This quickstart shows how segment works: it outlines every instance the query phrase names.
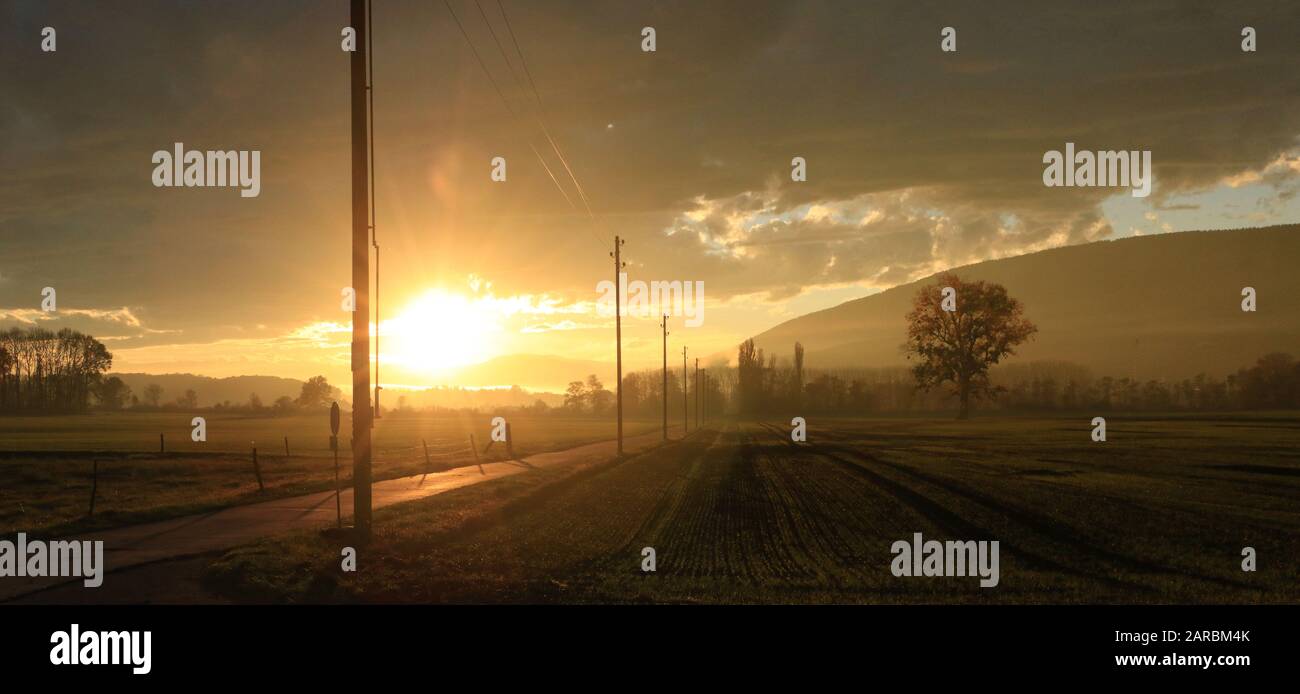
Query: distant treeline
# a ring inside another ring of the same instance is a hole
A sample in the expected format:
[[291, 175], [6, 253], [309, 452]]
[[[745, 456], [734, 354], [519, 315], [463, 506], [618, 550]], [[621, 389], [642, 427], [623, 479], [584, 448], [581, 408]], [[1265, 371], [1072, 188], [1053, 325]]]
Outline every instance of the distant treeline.
[[[623, 378], [623, 410], [626, 417], [659, 417], [664, 411], [665, 374], [662, 369], [650, 369], [626, 374]], [[612, 413], [616, 407], [616, 394], [606, 388], [596, 375], [590, 375], [586, 381], [574, 381], [569, 384], [561, 410], [568, 413], [589, 413], [599, 415]], [[687, 374], [687, 393], [683, 393], [681, 368], [667, 372], [668, 415], [675, 421], [681, 420], [685, 406], [693, 418], [697, 407], [695, 366], [690, 365]], [[701, 404], [706, 410], [721, 413], [725, 405], [723, 384], [714, 378], [711, 370], [703, 368], [699, 388], [705, 400]]]
[[112, 398], [115, 394], [111, 390], [114, 386], [101, 377], [112, 365], [112, 355], [103, 344], [94, 338], [69, 329], [54, 332], [39, 328], [12, 328], [0, 333], [0, 412], [12, 414], [35, 414], [85, 411], [93, 397], [97, 399]]
[[[1069, 362], [1035, 362], [998, 366], [989, 376], [996, 392], [980, 409], [1005, 411], [1106, 410], [1197, 411], [1300, 409], [1300, 363], [1289, 353], [1271, 353], [1221, 379], [1202, 374], [1182, 381], [1144, 380], [1129, 377], [1093, 376], [1087, 368]], [[948, 391], [919, 389], [911, 369], [904, 367], [887, 368], [803, 369], [800, 349], [789, 362], [742, 344], [739, 355], [740, 368], [733, 369], [738, 379], [732, 395], [735, 411], [745, 414], [772, 414], [792, 412], [859, 414], [868, 413], [949, 411], [957, 408], [956, 400]]]
[[1222, 379], [1200, 374], [1193, 378], [1175, 381], [1104, 377], [1092, 378], [1086, 373], [1066, 378], [1055, 377], [1049, 373], [1032, 374], [1008, 368], [1001, 374], [1004, 390], [993, 404], [1005, 409], [1050, 409], [1181, 410], [1255, 410], [1300, 409], [1300, 365], [1291, 354], [1276, 352], [1260, 357], [1254, 365], [1241, 368]]
[[300, 394], [296, 399], [285, 395], [280, 396], [270, 404], [265, 404], [257, 393], [251, 393], [245, 402], [237, 403], [227, 400], [214, 404], [207, 408], [199, 408], [198, 395], [194, 389], [187, 389], [173, 401], [169, 402], [164, 399], [165, 390], [155, 382], [145, 386], [142, 395], [128, 394], [132, 409], [145, 410], [175, 410], [192, 411], [204, 409], [220, 412], [254, 415], [285, 416], [305, 411], [324, 410], [333, 402], [341, 399], [341, 391], [329, 384], [324, 376], [314, 376], [302, 384]]
[[[189, 388], [171, 401], [163, 400], [164, 389], [151, 382], [138, 395], [118, 376], [104, 376], [112, 364], [112, 355], [99, 340], [70, 329], [54, 332], [39, 328], [12, 328], [0, 333], [0, 414], [19, 415], [40, 415], [84, 412], [92, 407], [112, 411], [128, 407], [143, 410], [198, 410], [198, 394]], [[246, 404], [221, 403], [211, 409], [262, 414], [288, 414], [299, 411], [324, 409], [342, 394], [322, 376], [316, 376], [303, 383], [298, 399], [282, 397], [265, 407], [257, 394], [251, 394]]]

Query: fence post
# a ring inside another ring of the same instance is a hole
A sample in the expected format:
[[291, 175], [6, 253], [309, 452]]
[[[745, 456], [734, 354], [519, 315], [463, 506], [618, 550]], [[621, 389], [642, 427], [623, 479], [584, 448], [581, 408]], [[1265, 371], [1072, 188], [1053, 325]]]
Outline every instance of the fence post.
[[260, 474], [260, 467], [258, 462], [257, 449], [254, 442], [252, 449], [252, 457], [254, 470], [259, 488], [259, 492], [264, 490], [262, 478]]
[[290, 457], [289, 443], [286, 435], [284, 438], [285, 453], [286, 457]]
[[160, 454], [165, 453], [165, 447], [164, 434], [160, 433], [159, 437], [160, 447]]
[[485, 474], [480, 460], [473, 434], [471, 432], [470, 439], [471, 449], [474, 455], [476, 463], [478, 466], [481, 474]]
[[421, 477], [420, 481], [417, 483], [417, 487], [421, 487], [426, 478], [431, 467], [431, 463], [427, 446], [427, 441], [422, 438], [422, 442], [426, 464], [425, 470]]

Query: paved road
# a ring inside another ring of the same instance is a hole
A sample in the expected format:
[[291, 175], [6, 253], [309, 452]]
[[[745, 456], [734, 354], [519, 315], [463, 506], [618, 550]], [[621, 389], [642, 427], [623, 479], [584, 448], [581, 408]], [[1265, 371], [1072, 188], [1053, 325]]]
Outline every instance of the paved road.
[[[231, 548], [267, 536], [296, 530], [327, 526], [336, 522], [335, 493], [328, 491], [239, 506], [157, 522], [89, 532], [68, 539], [104, 541], [106, 573], [142, 564]], [[529, 469], [603, 461], [616, 456], [616, 442], [609, 440], [560, 451], [534, 455], [524, 459], [458, 467], [447, 471], [381, 481], [373, 485], [372, 506], [376, 508], [427, 497], [454, 489], [523, 472]], [[25, 594], [82, 579], [0, 577], [0, 603]], [[662, 442], [662, 432], [657, 431], [625, 439], [625, 453], [635, 453], [655, 447]], [[352, 491], [347, 487], [339, 497], [344, 517], [352, 514]], [[105, 575], [105, 585], [114, 579]]]

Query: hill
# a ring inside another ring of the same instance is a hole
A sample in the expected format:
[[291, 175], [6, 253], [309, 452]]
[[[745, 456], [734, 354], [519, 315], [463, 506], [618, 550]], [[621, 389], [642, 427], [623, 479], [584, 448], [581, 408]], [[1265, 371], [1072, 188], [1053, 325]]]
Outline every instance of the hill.
[[119, 377], [129, 386], [136, 397], [143, 399], [145, 388], [150, 384], [157, 384], [163, 388], [161, 403], [172, 403], [187, 390], [192, 389], [197, 394], [199, 406], [205, 407], [226, 401], [236, 404], [246, 404], [251, 394], [256, 393], [265, 405], [270, 405], [280, 396], [299, 397], [303, 381], [295, 379], [269, 376], [243, 376], [216, 378], [191, 374], [170, 374], [112, 373], [108, 375]]
[[[1300, 276], [1295, 267], [1300, 257], [1300, 224], [1254, 229], [1173, 233], [1090, 243], [954, 268], [961, 278], [1000, 283], [1026, 306], [1026, 315], [1038, 325], [1039, 333], [1011, 361], [1062, 360], [1084, 365], [1100, 375], [1179, 379], [1202, 373], [1221, 377], [1273, 350], [1300, 353]], [[918, 288], [935, 280], [931, 277], [784, 322], [754, 337], [756, 344], [788, 361], [795, 340], [804, 343], [809, 368], [898, 366], [906, 364], [901, 348], [905, 338], [905, 315]], [[1258, 292], [1258, 311], [1249, 314], [1240, 309], [1242, 287], [1250, 286]]]

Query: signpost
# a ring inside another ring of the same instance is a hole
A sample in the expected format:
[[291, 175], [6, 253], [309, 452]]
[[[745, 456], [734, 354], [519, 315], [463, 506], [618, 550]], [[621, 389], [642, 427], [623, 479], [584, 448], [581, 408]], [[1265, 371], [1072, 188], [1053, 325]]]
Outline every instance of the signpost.
[[340, 409], [337, 402], [333, 402], [330, 412], [330, 426], [331, 430], [330, 443], [330, 447], [333, 452], [335, 479], [337, 525], [341, 529], [341, 507], [339, 481], [338, 438], [338, 433], [340, 426]]

